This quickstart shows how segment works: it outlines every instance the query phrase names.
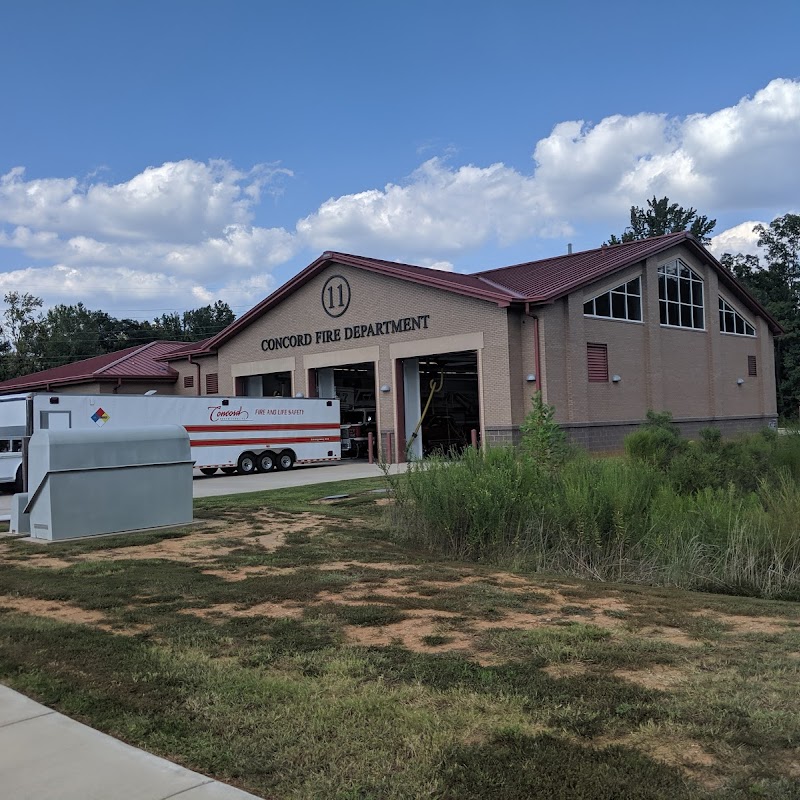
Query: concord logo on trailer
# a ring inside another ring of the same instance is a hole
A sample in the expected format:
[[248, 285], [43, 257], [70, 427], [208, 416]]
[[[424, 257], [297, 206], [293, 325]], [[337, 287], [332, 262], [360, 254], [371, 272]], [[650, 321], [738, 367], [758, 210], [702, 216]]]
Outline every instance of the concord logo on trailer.
[[211, 422], [234, 420], [240, 421], [249, 419], [249, 413], [241, 407], [237, 409], [230, 409], [219, 406], [209, 407], [209, 417]]

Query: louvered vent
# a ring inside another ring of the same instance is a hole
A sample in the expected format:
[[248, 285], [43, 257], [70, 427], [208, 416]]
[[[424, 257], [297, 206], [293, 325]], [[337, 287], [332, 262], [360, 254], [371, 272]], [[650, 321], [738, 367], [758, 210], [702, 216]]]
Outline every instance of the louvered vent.
[[748, 363], [748, 376], [757, 376], [757, 359], [755, 355], [750, 355], [747, 357]]
[[607, 344], [587, 343], [587, 354], [588, 376], [589, 382], [608, 382], [608, 365]]
[[206, 375], [206, 394], [218, 394], [218, 373], [210, 373]]
[[188, 375], [183, 377], [183, 388], [194, 388], [194, 376]]

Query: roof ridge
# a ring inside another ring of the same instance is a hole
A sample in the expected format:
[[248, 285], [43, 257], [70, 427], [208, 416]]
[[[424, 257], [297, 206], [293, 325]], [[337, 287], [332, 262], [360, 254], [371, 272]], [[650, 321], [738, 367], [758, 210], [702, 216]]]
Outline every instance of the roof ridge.
[[[104, 366], [92, 371], [91, 375], [97, 375], [101, 374], [111, 367], [123, 362], [129, 358], [135, 355], [151, 343], [147, 345], [134, 345], [124, 349], [128, 351], [124, 355], [105, 365]], [[73, 362], [77, 364], [81, 362]]]
[[520, 262], [515, 264], [484, 270], [470, 274], [475, 277], [481, 277], [489, 273], [500, 272], [516, 268], [535, 265], [544, 262], [551, 262], [599, 252], [607, 251], [625, 246], [626, 247], [644, 242], [654, 242], [668, 237], [685, 238], [694, 238], [690, 232], [686, 231], [680, 231], [628, 242], [621, 242], [611, 245], [602, 245], [599, 247], [537, 259], [532, 261]]
[[127, 360], [141, 354], [146, 350], [158, 344], [181, 344], [170, 340], [155, 340], [141, 345], [132, 345], [134, 349], [117, 359], [92, 372], [93, 375], [100, 375]]
[[509, 287], [486, 278], [481, 274], [476, 274], [473, 275], [479, 280], [503, 292], [512, 296], [516, 299], [525, 300], [525, 295], [514, 290]]

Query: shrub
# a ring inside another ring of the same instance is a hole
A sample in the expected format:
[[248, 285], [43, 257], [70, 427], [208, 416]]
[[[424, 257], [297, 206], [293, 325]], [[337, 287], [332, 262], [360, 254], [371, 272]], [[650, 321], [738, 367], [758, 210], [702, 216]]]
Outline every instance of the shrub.
[[566, 441], [565, 433], [554, 420], [554, 407], [547, 404], [543, 401], [541, 392], [537, 390], [532, 399], [532, 407], [521, 426], [521, 448], [524, 454], [546, 467], [552, 469], [563, 463], [569, 457], [570, 449]]
[[625, 437], [624, 446], [627, 456], [634, 461], [644, 463], [662, 470], [666, 470], [674, 458], [685, 449], [686, 443], [676, 431], [661, 427], [643, 427]]

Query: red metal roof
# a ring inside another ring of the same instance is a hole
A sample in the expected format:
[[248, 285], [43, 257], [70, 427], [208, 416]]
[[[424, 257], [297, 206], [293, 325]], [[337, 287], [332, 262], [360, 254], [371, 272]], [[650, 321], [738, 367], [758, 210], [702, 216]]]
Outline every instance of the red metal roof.
[[481, 277], [496, 283], [524, 297], [527, 302], [539, 302], [548, 301], [568, 293], [575, 288], [584, 285], [643, 260], [650, 256], [682, 242], [687, 238], [687, 233], [679, 232], [649, 239], [594, 249], [477, 273]]
[[189, 355], [206, 352], [206, 346], [212, 336], [202, 340], [185, 344], [161, 355], [154, 357], [158, 360], [163, 361], [168, 361], [174, 358], [183, 358]]
[[52, 385], [125, 379], [157, 380], [174, 382], [177, 378], [177, 371], [155, 359], [173, 349], [184, 347], [185, 343], [165, 341], [159, 341], [142, 345], [138, 345], [116, 352], [102, 355], [65, 365], [0, 382], [0, 392], [42, 389]]
[[225, 329], [204, 343], [198, 343], [192, 353], [210, 353], [285, 299], [328, 266], [339, 263], [408, 281], [495, 303], [501, 307], [519, 303], [534, 304], [551, 302], [575, 290], [679, 244], [687, 245], [720, 273], [721, 280], [751, 309], [766, 319], [774, 333], [783, 333], [781, 327], [742, 285], [687, 231], [636, 241], [465, 275], [395, 262], [330, 251], [324, 253], [305, 269]]

